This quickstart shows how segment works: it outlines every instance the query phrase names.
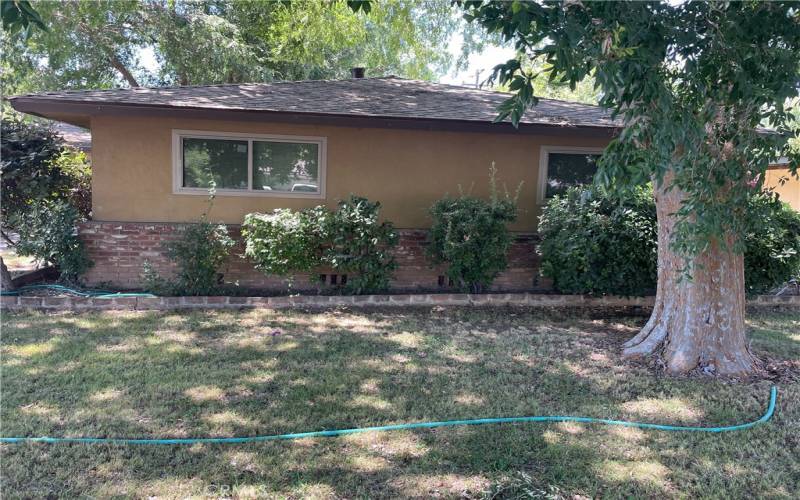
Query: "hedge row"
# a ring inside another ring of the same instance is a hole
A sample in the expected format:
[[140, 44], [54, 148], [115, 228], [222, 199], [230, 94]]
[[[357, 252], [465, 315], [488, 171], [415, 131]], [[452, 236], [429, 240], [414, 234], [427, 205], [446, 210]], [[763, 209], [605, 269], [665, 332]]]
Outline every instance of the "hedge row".
[[[654, 199], [651, 189], [642, 188], [621, 200], [604, 194], [595, 189], [572, 188], [567, 192], [548, 201], [539, 223], [541, 266], [543, 274], [552, 279], [556, 290], [566, 293], [636, 295], [655, 291], [657, 275], [657, 225]], [[752, 222], [745, 236], [746, 250], [744, 256], [746, 291], [751, 294], [764, 293], [800, 275], [800, 214], [781, 202], [773, 194], [766, 193], [753, 197], [749, 202], [748, 210]]]

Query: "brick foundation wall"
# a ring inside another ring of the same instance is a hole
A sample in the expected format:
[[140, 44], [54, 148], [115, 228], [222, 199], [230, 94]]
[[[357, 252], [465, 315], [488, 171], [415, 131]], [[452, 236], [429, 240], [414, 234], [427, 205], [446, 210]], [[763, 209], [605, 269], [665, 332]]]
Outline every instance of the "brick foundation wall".
[[[95, 264], [84, 277], [88, 285], [106, 285], [123, 288], [140, 288], [143, 262], [147, 261], [161, 274], [168, 275], [175, 271], [175, 264], [166, 255], [164, 244], [179, 237], [182, 224], [114, 222], [90, 221], [79, 226], [79, 235], [86, 244], [89, 256]], [[390, 288], [396, 291], [452, 291], [446, 280], [440, 284], [440, 276], [444, 275], [444, 267], [433, 267], [425, 255], [426, 230], [399, 230], [399, 242], [395, 250], [398, 267]], [[538, 276], [538, 258], [535, 253], [536, 235], [518, 234], [508, 256], [509, 268], [496, 279], [492, 289], [496, 291], [526, 291], [547, 289], [550, 285]], [[266, 290], [286, 290], [286, 280], [279, 277], [269, 277], [254, 269], [251, 263], [240, 255], [244, 252], [239, 226], [229, 226], [229, 230], [237, 242], [230, 259], [223, 270], [226, 282], [237, 283], [244, 288]], [[299, 275], [294, 278], [293, 288], [297, 290], [316, 290], [308, 276]], [[317, 274], [326, 274], [330, 277], [330, 270], [320, 269]]]

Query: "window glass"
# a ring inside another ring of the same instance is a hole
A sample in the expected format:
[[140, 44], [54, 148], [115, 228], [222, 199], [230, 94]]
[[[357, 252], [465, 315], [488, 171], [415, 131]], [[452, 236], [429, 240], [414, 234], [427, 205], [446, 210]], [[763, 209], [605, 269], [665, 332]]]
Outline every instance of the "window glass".
[[183, 138], [183, 186], [191, 188], [210, 188], [214, 182], [217, 189], [248, 189], [248, 141], [196, 138]]
[[318, 163], [319, 145], [314, 143], [302, 143], [253, 141], [253, 189], [286, 192], [311, 193], [319, 192], [319, 167]]
[[555, 195], [562, 194], [570, 187], [587, 184], [592, 182], [597, 169], [596, 163], [599, 158], [600, 154], [562, 153], [548, 153], [548, 161], [546, 187], [546, 197], [549, 198]]

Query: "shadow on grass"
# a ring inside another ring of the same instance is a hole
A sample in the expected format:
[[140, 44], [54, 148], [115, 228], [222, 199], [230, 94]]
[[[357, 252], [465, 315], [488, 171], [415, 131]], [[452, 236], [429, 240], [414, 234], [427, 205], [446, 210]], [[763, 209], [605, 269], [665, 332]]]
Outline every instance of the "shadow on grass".
[[[75, 316], [18, 315], [6, 322], [3, 341], [3, 435], [138, 437], [244, 436], [420, 421], [527, 415], [571, 414], [659, 421], [732, 423], [761, 414], [765, 391], [760, 385], [740, 391], [709, 381], [657, 379], [643, 369], [619, 364], [614, 347], [633, 332], [642, 319], [601, 321], [584, 318], [561, 320], [513, 310], [485, 311], [457, 310], [353, 313], [266, 312], [169, 314], [106, 314]], [[491, 481], [525, 469], [542, 483], [585, 494], [672, 496], [702, 479], [713, 484], [746, 488], [763, 478], [763, 464], [740, 460], [744, 446], [720, 448], [709, 436], [635, 432], [600, 427], [525, 424], [411, 431], [251, 445], [139, 446], [36, 445], [4, 446], [4, 491], [66, 495], [182, 496], [215, 492], [223, 486], [239, 488], [238, 495], [343, 496], [389, 497], [478, 495]], [[775, 492], [788, 487], [785, 470], [768, 477]], [[720, 456], [729, 457], [736, 468], [720, 466]], [[688, 463], [696, 464], [692, 471], [681, 470]], [[759, 428], [752, 436], [767, 438]]]

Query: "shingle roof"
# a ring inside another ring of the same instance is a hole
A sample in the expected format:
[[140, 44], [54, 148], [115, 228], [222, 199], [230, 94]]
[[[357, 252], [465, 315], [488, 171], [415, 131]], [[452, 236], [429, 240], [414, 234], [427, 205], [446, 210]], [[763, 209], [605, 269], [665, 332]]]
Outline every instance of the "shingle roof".
[[[337, 80], [317, 80], [269, 83], [74, 91], [51, 92], [17, 97], [11, 100], [19, 99], [112, 105], [136, 105], [156, 107], [227, 110], [264, 111], [303, 114], [436, 120], [448, 120], [489, 123], [497, 116], [497, 107], [510, 96], [506, 93], [475, 89], [394, 77]], [[619, 123], [612, 119], [608, 112], [596, 106], [551, 99], [541, 99], [537, 106], [527, 111], [520, 123], [547, 125], [598, 127], [618, 127]]]

